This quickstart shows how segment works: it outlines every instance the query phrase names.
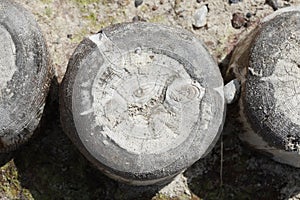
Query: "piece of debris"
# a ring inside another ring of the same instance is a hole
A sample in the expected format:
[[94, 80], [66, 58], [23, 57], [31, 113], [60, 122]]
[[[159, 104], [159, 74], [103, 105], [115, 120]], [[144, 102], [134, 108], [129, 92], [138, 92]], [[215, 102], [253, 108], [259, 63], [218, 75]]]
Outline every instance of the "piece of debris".
[[207, 22], [207, 19], [208, 9], [206, 5], [202, 6], [201, 8], [197, 9], [194, 15], [194, 21], [193, 26], [197, 28], [199, 28], [205, 26]]
[[278, 1], [276, 0], [266, 0], [266, 2], [265, 3], [272, 7], [272, 8], [274, 11], [278, 10]]
[[236, 79], [235, 79], [231, 81], [224, 86], [224, 93], [227, 104], [231, 104], [235, 102], [238, 98], [240, 91], [240, 84], [238, 80]]
[[136, 8], [140, 6], [143, 2], [143, 0], [135, 0], [134, 3], [134, 4]]
[[201, 3], [203, 1], [201, 0], [196, 0], [197, 3]]
[[181, 173], [175, 177], [173, 181], [166, 185], [161, 189], [160, 188], [159, 194], [161, 194], [170, 197], [186, 196], [187, 198], [191, 199], [192, 195], [190, 190], [189, 190], [187, 178]]
[[236, 29], [240, 29], [241, 27], [245, 26], [247, 21], [242, 13], [237, 12], [233, 14], [232, 17], [231, 24], [232, 22], [232, 27]]

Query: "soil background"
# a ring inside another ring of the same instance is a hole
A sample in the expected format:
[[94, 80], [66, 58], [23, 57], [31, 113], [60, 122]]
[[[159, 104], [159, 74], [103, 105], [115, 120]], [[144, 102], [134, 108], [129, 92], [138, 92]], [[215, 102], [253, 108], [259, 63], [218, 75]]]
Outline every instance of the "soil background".
[[[220, 67], [225, 67], [230, 54], [239, 40], [253, 29], [263, 17], [273, 12], [275, 7], [280, 8], [300, 4], [300, 0], [278, 0], [276, 6], [272, 0], [230, 0], [234, 3], [223, 0], [144, 0], [142, 4], [136, 8], [133, 0], [15, 0], [28, 10], [32, 12], [39, 24], [47, 42], [56, 74], [56, 78], [53, 83], [40, 127], [31, 141], [14, 152], [0, 156], [0, 199], [88, 199], [152, 199], [156, 200], [179, 199], [273, 199], [300, 199], [300, 170], [273, 161], [261, 154], [254, 151], [239, 141], [237, 135], [241, 128], [239, 124], [234, 120], [237, 112], [236, 105], [230, 105], [224, 130], [216, 146], [208, 156], [200, 160], [174, 179], [171, 183], [148, 187], [135, 187], [116, 182], [108, 178], [92, 166], [76, 149], [62, 131], [59, 118], [58, 105], [58, 87], [64, 75], [69, 59], [76, 47], [83, 38], [97, 32], [102, 28], [117, 23], [128, 22], [139, 20], [170, 25], [189, 30], [204, 42]], [[203, 6], [207, 6], [208, 10], [205, 26], [199, 28], [193, 27], [195, 11]], [[234, 13], [239, 13], [241, 28], [233, 28], [231, 20]]]

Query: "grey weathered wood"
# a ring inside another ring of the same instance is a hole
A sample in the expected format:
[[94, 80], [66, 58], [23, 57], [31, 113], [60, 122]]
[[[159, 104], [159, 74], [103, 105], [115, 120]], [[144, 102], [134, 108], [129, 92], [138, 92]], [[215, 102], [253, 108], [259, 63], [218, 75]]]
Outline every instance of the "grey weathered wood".
[[80, 150], [89, 160], [108, 175], [118, 180], [133, 184], [152, 184], [174, 176], [208, 153], [216, 142], [223, 126], [225, 108], [225, 103], [223, 91], [223, 82], [218, 67], [201, 42], [190, 33], [186, 31], [160, 25], [145, 23], [129, 23], [115, 25], [85, 39], [80, 43], [69, 62], [67, 71], [61, 86], [60, 97], [61, 120], [65, 131]]
[[235, 51], [231, 64], [230, 70], [242, 81], [242, 96], [239, 102], [241, 119], [246, 130], [240, 135], [241, 139], [247, 142], [255, 148], [265, 152], [272, 156], [274, 160], [295, 166], [300, 168], [300, 7], [292, 7], [277, 11], [273, 14], [265, 18], [257, 28], [244, 40], [240, 44]]
[[45, 42], [39, 28], [32, 15], [21, 6], [9, 0], [1, 0], [0, 5], [0, 93], [0, 152], [12, 150], [29, 139], [38, 125], [43, 111], [45, 100], [47, 94], [52, 73]]

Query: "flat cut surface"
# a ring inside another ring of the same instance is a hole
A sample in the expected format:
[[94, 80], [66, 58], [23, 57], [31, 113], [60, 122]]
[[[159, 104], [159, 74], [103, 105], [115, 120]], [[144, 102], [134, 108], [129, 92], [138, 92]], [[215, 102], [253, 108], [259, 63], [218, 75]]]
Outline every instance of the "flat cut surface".
[[271, 82], [275, 90], [274, 91], [274, 96], [276, 100], [275, 109], [274, 113], [280, 112], [289, 117], [292, 122], [296, 124], [300, 125], [300, 79], [300, 58], [299, 53], [300, 41], [299, 39], [300, 33], [298, 30], [296, 37], [298, 37], [298, 40], [294, 40], [286, 42], [282, 44], [283, 50], [281, 53], [286, 59], [279, 59], [275, 66], [275, 70], [271, 76], [264, 77], [260, 80]]
[[[281, 43], [278, 52], [275, 54], [281, 54], [281, 58], [277, 60], [275, 64], [274, 71], [271, 76], [262, 77], [261, 80], [268, 82], [272, 84], [274, 88], [274, 97], [276, 100], [274, 113], [282, 113], [290, 119], [294, 124], [300, 125], [300, 30], [296, 30], [290, 37], [289, 39]], [[295, 15], [300, 20], [300, 12]]]
[[10, 80], [11, 80], [13, 75], [17, 68], [15, 64], [16, 56], [16, 52], [15, 45], [13, 41], [9, 32], [1, 25], [0, 26], [0, 56], [1, 54], [0, 61], [0, 103], [1, 101], [1, 90], [5, 88], [6, 88], [6, 83]]
[[165, 55], [137, 48], [134, 52], [127, 52], [109, 63], [105, 63], [100, 69], [96, 77], [93, 85], [92, 94], [94, 98], [93, 107], [96, 116], [97, 124], [103, 124], [103, 134], [128, 151], [136, 154], [151, 153], [162, 153], [176, 147], [177, 145], [186, 140], [192, 130], [194, 125], [198, 120], [200, 111], [199, 104], [204, 93], [204, 88], [202, 88], [198, 82], [193, 81], [182, 65], [177, 61]]

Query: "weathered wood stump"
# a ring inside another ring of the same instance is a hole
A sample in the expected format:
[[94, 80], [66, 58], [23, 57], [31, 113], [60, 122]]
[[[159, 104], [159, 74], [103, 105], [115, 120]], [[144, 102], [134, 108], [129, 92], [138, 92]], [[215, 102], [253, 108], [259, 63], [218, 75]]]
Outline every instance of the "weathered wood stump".
[[40, 30], [32, 15], [19, 5], [9, 0], [1, 0], [0, 5], [0, 94], [0, 152], [4, 152], [15, 149], [19, 145], [28, 140], [38, 125], [42, 114], [49, 85], [52, 75], [52, 70], [49, 61], [45, 42]]
[[257, 28], [245, 39], [240, 44], [234, 52], [229, 71], [233, 71], [236, 76], [242, 81], [242, 95], [239, 102], [241, 120], [246, 130], [239, 137], [248, 143], [253, 147], [266, 153], [271, 156], [274, 160], [294, 166], [300, 167], [300, 7], [292, 7], [277, 11], [273, 14], [265, 18]]
[[60, 99], [61, 120], [65, 131], [83, 154], [97, 167], [111, 177], [127, 183], [142, 185], [152, 184], [171, 178], [207, 154], [213, 147], [223, 127], [225, 104], [223, 89], [223, 81], [217, 65], [201, 42], [190, 33], [186, 31], [160, 25], [145, 23], [129, 23], [115, 25], [85, 39], [80, 43], [69, 62], [67, 71], [61, 86]]

